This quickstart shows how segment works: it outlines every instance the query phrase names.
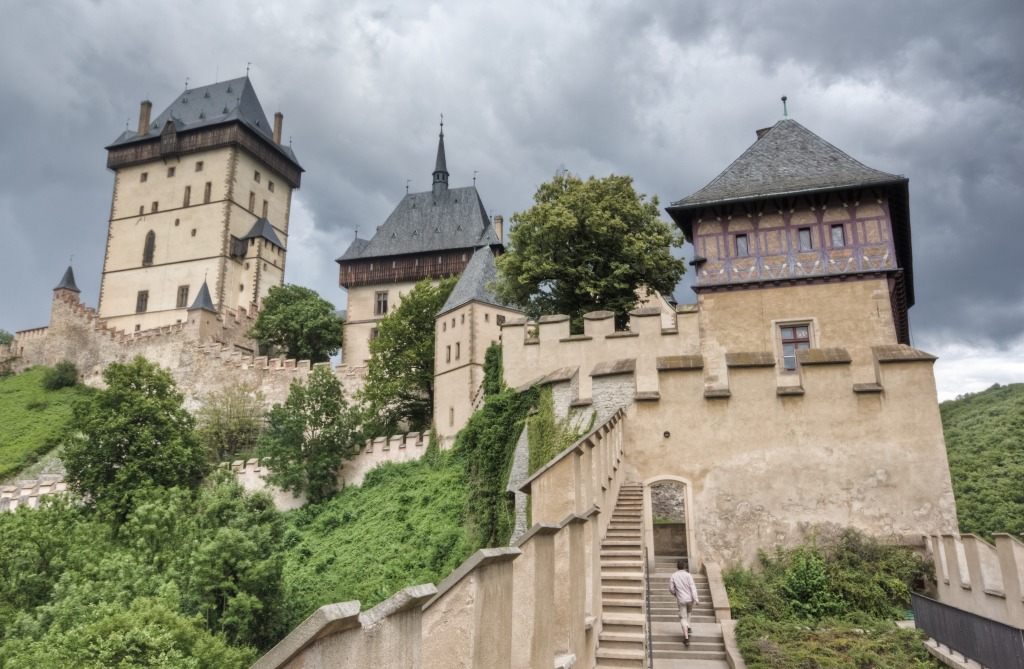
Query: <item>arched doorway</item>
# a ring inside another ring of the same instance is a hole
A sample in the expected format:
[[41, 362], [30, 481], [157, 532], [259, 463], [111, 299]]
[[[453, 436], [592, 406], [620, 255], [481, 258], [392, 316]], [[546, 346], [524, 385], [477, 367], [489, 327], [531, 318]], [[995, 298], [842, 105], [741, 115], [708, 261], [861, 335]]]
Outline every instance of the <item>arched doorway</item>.
[[653, 569], [657, 561], [673, 561], [679, 558], [686, 558], [690, 571], [699, 570], [701, 563], [694, 538], [692, 506], [692, 486], [688, 480], [680, 477], [662, 475], [644, 481], [644, 505], [645, 539], [648, 557], [648, 567]]

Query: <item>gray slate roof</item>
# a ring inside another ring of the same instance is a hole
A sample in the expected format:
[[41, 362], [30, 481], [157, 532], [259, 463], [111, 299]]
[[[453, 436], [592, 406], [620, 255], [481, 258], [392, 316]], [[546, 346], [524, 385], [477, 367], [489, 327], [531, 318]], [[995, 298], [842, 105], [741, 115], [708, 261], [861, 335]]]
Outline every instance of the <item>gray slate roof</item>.
[[70, 264], [63, 276], [61, 281], [53, 290], [65, 289], [73, 292], [80, 293], [75, 281], [72, 268]]
[[267, 218], [261, 216], [254, 224], [250, 231], [240, 239], [262, 238], [282, 249], [285, 248], [283, 244]]
[[449, 297], [437, 315], [446, 313], [470, 302], [475, 301], [507, 308], [511, 308], [502, 301], [488, 288], [488, 284], [495, 282], [498, 278], [497, 269], [493, 250], [488, 246], [481, 246], [473, 254]]
[[176, 97], [175, 101], [150, 123], [148, 133], [139, 136], [135, 131], [125, 130], [108, 148], [134, 142], [158, 138], [167, 122], [171, 120], [178, 132], [235, 121], [239, 121], [263, 138], [298, 166], [298, 162], [291, 147], [273, 144], [273, 127], [266, 117], [248, 76], [185, 90]]
[[888, 184], [906, 180], [902, 177], [886, 173], [867, 167], [793, 120], [788, 118], [779, 121], [709, 184], [698, 191], [671, 204], [670, 208], [699, 206], [805, 192], [871, 185]]
[[193, 303], [189, 308], [189, 310], [200, 309], [217, 314], [218, 313], [213, 304], [210, 292], [206, 281], [204, 281]]
[[499, 240], [488, 217], [475, 186], [442, 190], [436, 197], [432, 191], [406, 194], [371, 240], [355, 239], [343, 255], [338, 258], [338, 262], [369, 258], [499, 245]]

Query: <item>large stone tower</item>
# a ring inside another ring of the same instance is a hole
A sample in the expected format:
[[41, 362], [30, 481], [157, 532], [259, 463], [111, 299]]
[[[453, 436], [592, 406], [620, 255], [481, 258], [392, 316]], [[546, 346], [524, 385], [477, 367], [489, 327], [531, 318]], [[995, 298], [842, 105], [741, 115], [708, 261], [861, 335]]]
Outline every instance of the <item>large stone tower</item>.
[[134, 331], [181, 322], [205, 280], [216, 309], [257, 307], [271, 286], [283, 283], [292, 189], [299, 188], [302, 170], [290, 147], [281, 145], [282, 115], [278, 112], [271, 127], [248, 77], [185, 90], [157, 117], [151, 120], [152, 102], [141, 103], [138, 130], [127, 130], [108, 147], [107, 165], [115, 175], [98, 315], [114, 328]]

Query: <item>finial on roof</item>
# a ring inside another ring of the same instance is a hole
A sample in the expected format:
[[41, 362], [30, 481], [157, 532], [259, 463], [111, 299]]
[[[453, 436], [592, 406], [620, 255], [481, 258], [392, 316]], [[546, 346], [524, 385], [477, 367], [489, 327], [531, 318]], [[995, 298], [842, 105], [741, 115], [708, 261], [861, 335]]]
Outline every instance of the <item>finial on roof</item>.
[[441, 113], [440, 116], [440, 137], [444, 138], [443, 137], [443, 113]]
[[204, 281], [193, 303], [188, 309], [189, 311], [199, 309], [207, 311], [215, 314], [218, 313], [213, 304], [211, 296], [205, 276]]
[[473, 183], [474, 187], [476, 183], [476, 176], [479, 171], [480, 170], [474, 170], [473, 173]]
[[788, 118], [787, 101], [787, 96], [783, 95], [781, 99], [783, 103], [784, 109], [784, 115], [783, 119]]
[[409, 192], [409, 187], [411, 180], [412, 179], [407, 179], [405, 187], [406, 193], [407, 195]]
[[432, 189], [435, 198], [439, 197], [441, 193], [447, 191], [449, 173], [446, 166], [443, 129], [443, 113], [441, 116], [441, 130], [439, 136], [439, 140], [437, 156], [435, 167], [433, 174], [433, 185]]
[[250, 67], [252, 63], [251, 62], [247, 62], [246, 74], [246, 78], [248, 78], [249, 77]]
[[187, 92], [190, 79], [191, 78], [187, 77], [185, 79], [185, 91]]

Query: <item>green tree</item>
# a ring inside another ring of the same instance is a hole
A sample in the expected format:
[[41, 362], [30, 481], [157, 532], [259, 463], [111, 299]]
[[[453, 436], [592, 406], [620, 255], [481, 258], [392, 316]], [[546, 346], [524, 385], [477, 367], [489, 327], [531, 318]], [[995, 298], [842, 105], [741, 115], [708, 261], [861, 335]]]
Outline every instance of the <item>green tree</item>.
[[47, 369], [44, 375], [42, 385], [46, 390], [55, 391], [67, 387], [72, 387], [78, 383], [78, 370], [74, 363], [68, 360], [63, 360], [55, 365], [53, 368]]
[[14, 338], [12, 334], [4, 329], [0, 329], [0, 345], [5, 346], [11, 344]]
[[194, 419], [182, 406], [183, 399], [169, 372], [139, 356], [129, 363], [111, 363], [102, 374], [107, 388], [77, 403], [73, 411], [73, 423], [78, 429], [64, 440], [62, 457], [66, 468], [69, 487], [122, 520], [134, 505], [135, 497], [149, 487], [197, 487], [206, 469], [203, 447], [193, 433]]
[[205, 449], [211, 462], [215, 464], [254, 452], [265, 425], [265, 403], [263, 395], [258, 391], [252, 392], [242, 385], [233, 385], [210, 393], [197, 413], [197, 434]]
[[343, 459], [352, 457], [358, 450], [356, 432], [357, 416], [345, 400], [340, 382], [325, 366], [314, 369], [305, 385], [296, 381], [292, 383], [289, 395], [284, 404], [276, 404], [268, 414], [268, 427], [260, 443], [260, 456], [269, 459], [270, 475], [266, 478], [270, 483], [292, 491], [297, 496], [305, 492], [310, 502], [317, 503], [329, 498], [336, 489], [338, 474], [343, 465]]
[[435, 335], [435, 318], [458, 281], [454, 276], [443, 280], [435, 287], [428, 278], [420, 282], [402, 299], [400, 306], [378, 322], [378, 337], [369, 344], [371, 352], [365, 386], [360, 396], [365, 406], [364, 433], [375, 435], [395, 434], [401, 421], [407, 421], [408, 429], [423, 431], [429, 427], [433, 415]]
[[685, 270], [684, 261], [671, 256], [670, 247], [681, 244], [681, 237], [659, 218], [658, 198], [636, 193], [629, 176], [590, 177], [586, 182], [571, 173], [559, 171], [550, 182], [542, 184], [534, 196], [535, 205], [527, 211], [514, 214], [506, 253], [497, 259], [499, 278], [495, 290], [506, 302], [523, 306], [532, 318], [547, 314], [566, 314], [572, 318], [574, 331], [582, 331], [582, 314], [597, 310], [608, 310], [616, 313], [618, 325], [624, 323], [626, 313], [637, 304], [637, 288], [671, 294]]
[[311, 289], [291, 284], [271, 287], [255, 323], [246, 336], [255, 340], [263, 347], [282, 349], [289, 358], [308, 359], [314, 362], [326, 361], [339, 350], [342, 344], [343, 321], [336, 315], [334, 306]]

